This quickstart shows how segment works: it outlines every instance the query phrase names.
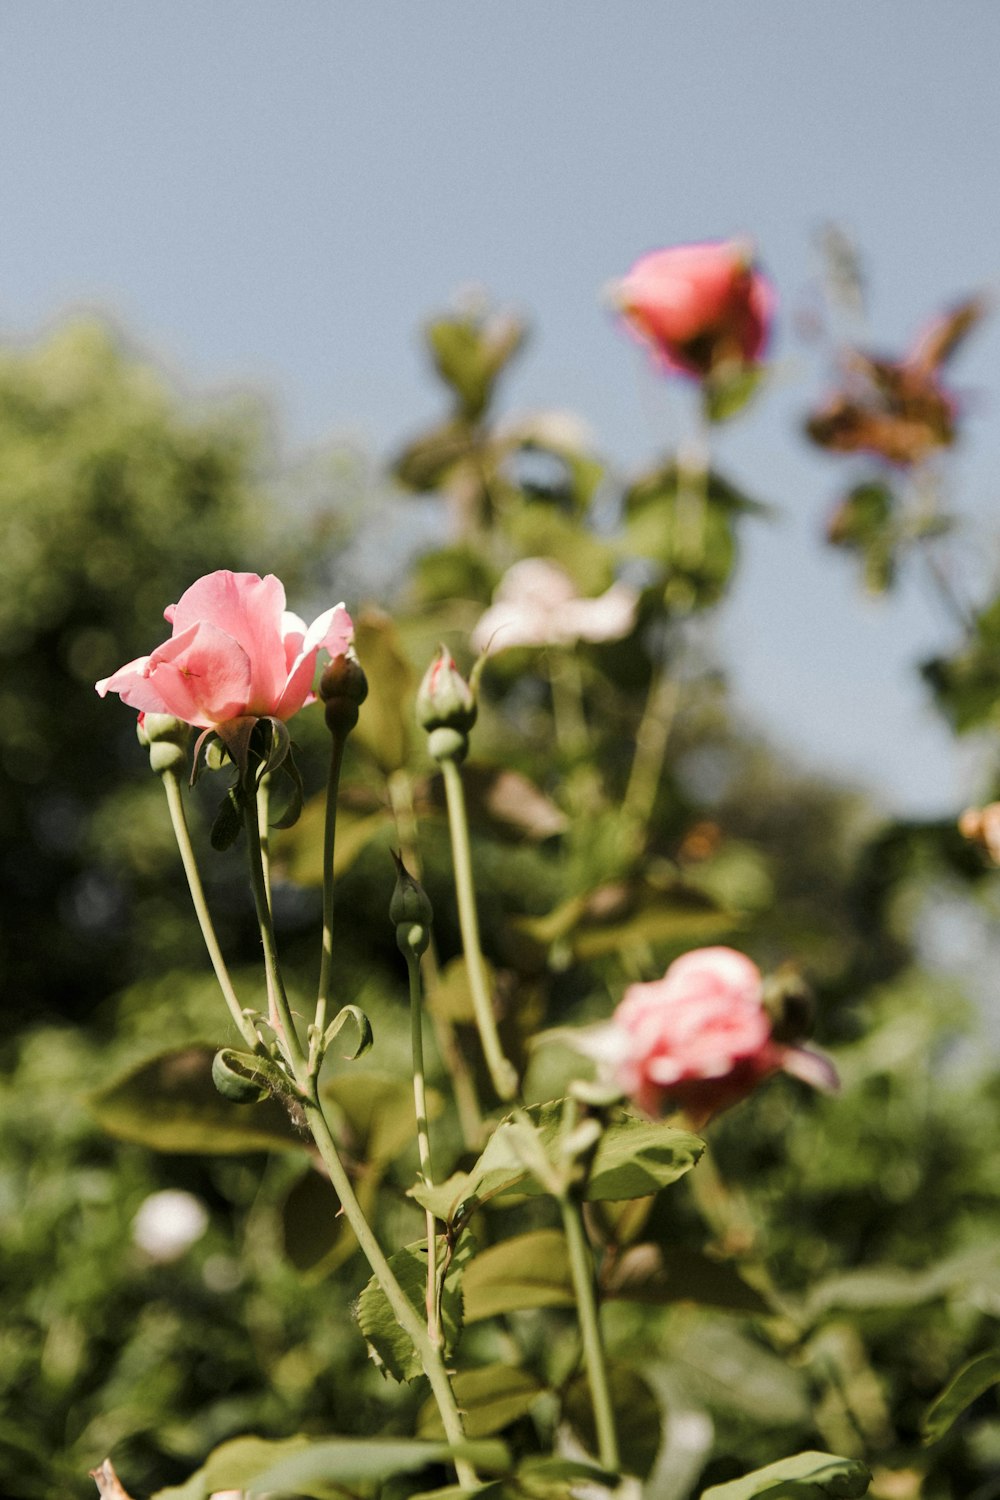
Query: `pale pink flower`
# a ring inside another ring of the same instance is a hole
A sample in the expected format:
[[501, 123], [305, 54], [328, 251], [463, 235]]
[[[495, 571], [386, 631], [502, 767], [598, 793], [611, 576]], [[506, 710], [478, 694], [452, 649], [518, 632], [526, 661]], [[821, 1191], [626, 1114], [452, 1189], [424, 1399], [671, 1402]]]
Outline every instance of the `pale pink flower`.
[[494, 601], [478, 622], [471, 637], [474, 650], [495, 652], [516, 647], [569, 646], [581, 641], [594, 643], [621, 639], [633, 631], [639, 595], [625, 584], [616, 583], [598, 597], [581, 597], [568, 573], [555, 562], [544, 558], [528, 558], [515, 563], [505, 574], [494, 594]]
[[724, 364], [751, 366], [762, 357], [768, 338], [775, 299], [770, 283], [754, 266], [752, 252], [745, 242], [733, 241], [681, 245], [654, 251], [640, 258], [625, 277], [610, 288], [612, 302], [632, 329], [652, 348], [659, 364], [669, 371], [703, 380]]
[[313, 685], [318, 655], [322, 648], [334, 656], [346, 651], [354, 635], [351, 620], [342, 604], [327, 610], [310, 625], [285, 609], [285, 589], [276, 577], [220, 570], [198, 580], [164, 614], [172, 628], [172, 637], [150, 655], [137, 658], [95, 685], [102, 698], [111, 690], [140, 712], [170, 715], [200, 728], [211, 728], [240, 717], [272, 717], [286, 721], [314, 698]]
[[610, 1023], [593, 1031], [583, 1045], [640, 1109], [654, 1116], [671, 1107], [684, 1109], [696, 1127], [751, 1092], [762, 1080], [782, 1069], [820, 1088], [836, 1087], [836, 1074], [826, 1058], [807, 1049], [785, 1045], [772, 1039], [772, 1021], [764, 1005], [762, 975], [751, 959], [725, 946], [692, 951], [672, 963], [661, 980], [629, 986]]

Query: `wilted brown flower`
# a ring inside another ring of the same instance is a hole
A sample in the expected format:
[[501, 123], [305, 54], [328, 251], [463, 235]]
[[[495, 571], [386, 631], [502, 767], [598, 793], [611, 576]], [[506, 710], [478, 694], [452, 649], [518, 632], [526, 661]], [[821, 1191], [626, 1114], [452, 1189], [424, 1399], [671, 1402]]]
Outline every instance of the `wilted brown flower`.
[[986, 312], [985, 300], [973, 297], [933, 319], [918, 335], [909, 351], [898, 362], [851, 349], [843, 358], [845, 381], [807, 418], [807, 435], [819, 446], [838, 452], [869, 452], [902, 467], [911, 467], [923, 461], [933, 449], [952, 445], [957, 434], [958, 401], [941, 383], [940, 369]]

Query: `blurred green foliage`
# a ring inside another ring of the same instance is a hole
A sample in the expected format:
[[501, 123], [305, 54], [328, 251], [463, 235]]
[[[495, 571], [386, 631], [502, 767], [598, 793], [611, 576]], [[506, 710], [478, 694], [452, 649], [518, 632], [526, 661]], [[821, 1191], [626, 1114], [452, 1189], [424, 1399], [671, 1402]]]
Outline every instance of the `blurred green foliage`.
[[[347, 1162], [384, 1245], [397, 1252], [419, 1240], [404, 978], [388, 919], [393, 846], [420, 875], [435, 907], [436, 968], [428, 974], [435, 1154], [448, 1172], [472, 1167], [467, 1120], [452, 1105], [455, 1066], [492, 1119], [498, 1114], [478, 1058], [457, 929], [442, 788], [410, 713], [419, 676], [441, 638], [469, 665], [468, 635], [506, 567], [523, 556], [554, 556], [584, 595], [599, 594], [624, 566], [639, 593], [635, 624], [622, 641], [496, 653], [483, 675], [467, 782], [484, 941], [503, 1042], [525, 1072], [529, 1103], [556, 1096], [581, 1063], [544, 1030], [605, 1018], [624, 988], [694, 945], [729, 941], [771, 971], [788, 965], [816, 991], [818, 1042], [833, 1049], [844, 1085], [838, 1097], [818, 1097], [782, 1077], [713, 1126], [705, 1159], [653, 1197], [587, 1205], [627, 1458], [654, 1500], [680, 1500], [795, 1454], [807, 1493], [861, 1493], [862, 1460], [873, 1468], [876, 1500], [985, 1500], [1000, 1493], [1000, 1420], [991, 1390], [928, 1447], [920, 1441], [923, 1411], [963, 1361], [991, 1348], [1000, 1301], [998, 1076], [956, 985], [928, 973], [920, 946], [921, 916], [941, 892], [970, 905], [993, 886], [985, 861], [946, 824], [887, 825], [862, 798], [803, 776], [731, 715], [702, 616], [725, 595], [738, 560], [738, 532], [765, 512], [714, 468], [677, 544], [684, 478], [669, 455], [621, 485], [572, 423], [543, 414], [508, 425], [495, 418], [494, 391], [525, 336], [520, 324], [472, 312], [432, 323], [428, 340], [450, 409], [395, 462], [400, 486], [442, 500], [441, 544], [416, 558], [389, 616], [348, 597], [372, 691], [346, 755], [338, 840], [336, 999], [371, 1016], [376, 1046], [360, 1063], [330, 1062], [327, 1079]], [[92, 682], [160, 640], [160, 610], [199, 574], [221, 565], [275, 571], [308, 588], [329, 571], [315, 543], [337, 520], [266, 512], [260, 436], [237, 414], [194, 415], [100, 329], [80, 325], [0, 362], [2, 692], [4, 978], [11, 1009], [0, 1109], [0, 1263], [6, 1295], [0, 1360], [2, 1488], [24, 1498], [93, 1493], [85, 1473], [108, 1453], [136, 1495], [185, 1479], [217, 1444], [241, 1434], [438, 1436], [422, 1387], [382, 1379], [350, 1313], [369, 1276], [326, 1182], [284, 1119], [279, 1150], [227, 1156], [211, 1149], [244, 1109], [203, 1094], [212, 1049], [235, 1039], [201, 958], [156, 783], [134, 741], [131, 713], [94, 695]], [[541, 1461], [559, 1424], [593, 1448], [553, 1201], [506, 1194], [470, 1213], [475, 1244], [456, 1359], [473, 1437], [501, 1434], [520, 1462]], [[314, 985], [322, 816], [316, 801], [273, 846], [276, 916], [294, 1006]], [[238, 849], [213, 856], [206, 845], [217, 787], [205, 776], [191, 804], [212, 903], [244, 1004], [259, 1002], [261, 983]], [[990, 722], [1000, 696], [987, 662], [992, 605], [937, 680], [955, 723]], [[139, 1206], [164, 1187], [191, 1192], [208, 1211], [207, 1231], [173, 1259], [151, 1255], [134, 1237]], [[161, 1133], [156, 1102], [175, 1049], [197, 1063], [194, 1075], [186, 1133]], [[857, 497], [849, 538], [886, 584], [881, 500]], [[324, 738], [307, 711], [294, 727], [313, 788]], [[435, 1458], [413, 1478], [384, 1480], [392, 1497], [433, 1489], [447, 1472]], [[544, 1471], [550, 1493], [566, 1494], [569, 1471]], [[635, 746], [660, 742], [665, 755], [643, 767]], [[845, 1459], [823, 1490], [828, 1453]]]

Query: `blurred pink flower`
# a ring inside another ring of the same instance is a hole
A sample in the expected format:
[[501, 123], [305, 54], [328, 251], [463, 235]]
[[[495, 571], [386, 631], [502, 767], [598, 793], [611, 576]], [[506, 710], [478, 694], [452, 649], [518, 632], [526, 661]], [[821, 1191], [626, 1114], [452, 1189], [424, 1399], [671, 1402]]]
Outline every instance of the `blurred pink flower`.
[[759, 361], [767, 342], [775, 301], [771, 284], [754, 266], [750, 247], [742, 240], [684, 245], [654, 251], [639, 259], [624, 278], [611, 287], [612, 301], [626, 322], [652, 348], [659, 363], [669, 371], [703, 380], [724, 365], [750, 366]]
[[102, 698], [111, 690], [142, 713], [168, 714], [200, 728], [211, 728], [240, 717], [273, 717], [286, 721], [314, 698], [313, 683], [318, 653], [323, 648], [333, 656], [346, 651], [352, 640], [353, 625], [342, 604], [327, 610], [309, 626], [296, 615], [285, 610], [285, 589], [276, 577], [220, 570], [197, 580], [164, 615], [172, 627], [172, 637], [150, 655], [136, 659], [95, 685]]
[[507, 571], [495, 592], [493, 603], [480, 619], [472, 634], [472, 643], [477, 652], [489, 649], [495, 652], [516, 647], [569, 646], [579, 641], [598, 642], [622, 639], [634, 629], [638, 599], [636, 592], [623, 583], [615, 583], [598, 597], [580, 597], [568, 573], [556, 563], [546, 558], [527, 558], [515, 564]]
[[583, 1046], [641, 1109], [652, 1115], [661, 1115], [668, 1106], [684, 1109], [696, 1127], [753, 1091], [761, 1081], [782, 1069], [819, 1088], [835, 1088], [837, 1077], [828, 1059], [807, 1049], [787, 1046], [772, 1039], [772, 1021], [764, 1005], [762, 976], [749, 958], [725, 946], [692, 951], [672, 963], [661, 980], [629, 986], [610, 1023], [594, 1030]]

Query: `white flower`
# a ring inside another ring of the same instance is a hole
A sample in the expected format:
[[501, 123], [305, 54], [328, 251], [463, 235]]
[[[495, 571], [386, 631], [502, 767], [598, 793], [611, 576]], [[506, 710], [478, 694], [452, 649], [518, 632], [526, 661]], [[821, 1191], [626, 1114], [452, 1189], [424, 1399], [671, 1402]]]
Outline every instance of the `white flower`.
[[595, 642], [618, 640], [630, 633], [635, 623], [638, 594], [625, 584], [615, 583], [599, 597], [580, 597], [569, 574], [556, 562], [543, 558], [527, 558], [513, 565], [505, 574], [494, 595], [494, 601], [473, 630], [472, 643], [475, 649], [497, 651], [519, 647], [570, 646], [580, 641]]
[[151, 1194], [143, 1201], [133, 1221], [132, 1232], [133, 1242], [152, 1259], [160, 1263], [168, 1263], [179, 1258], [206, 1232], [209, 1220], [208, 1212], [200, 1199], [186, 1191], [168, 1189]]

